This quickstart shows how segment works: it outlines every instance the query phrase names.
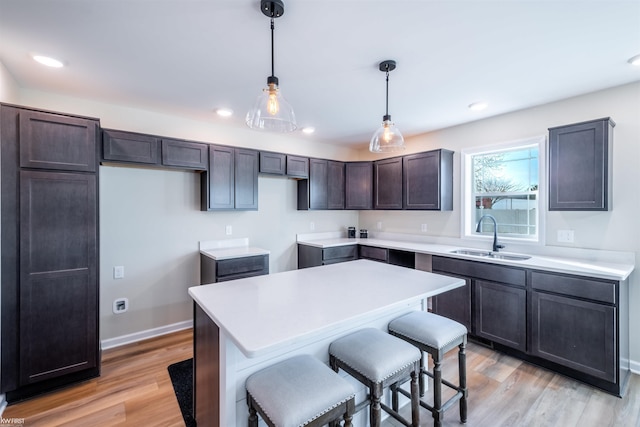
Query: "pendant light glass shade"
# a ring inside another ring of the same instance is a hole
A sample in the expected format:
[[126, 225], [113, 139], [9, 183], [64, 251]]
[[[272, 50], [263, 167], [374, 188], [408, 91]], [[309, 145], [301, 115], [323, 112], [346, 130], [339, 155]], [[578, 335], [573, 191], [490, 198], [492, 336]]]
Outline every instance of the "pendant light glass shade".
[[263, 89], [263, 93], [258, 97], [253, 107], [246, 115], [246, 123], [248, 127], [259, 130], [275, 132], [290, 132], [297, 129], [297, 125], [294, 112], [290, 104], [285, 100], [280, 91], [278, 79], [274, 74], [274, 19], [282, 16], [284, 12], [284, 4], [282, 0], [261, 0], [261, 10], [263, 14], [270, 18], [271, 38], [271, 74], [267, 80], [267, 88]]
[[267, 88], [263, 88], [263, 93], [257, 97], [254, 107], [247, 113], [246, 119], [246, 123], [250, 128], [274, 132], [290, 132], [296, 130], [297, 126], [294, 112], [291, 106], [282, 95], [278, 87], [276, 78], [276, 82], [269, 81]]
[[386, 72], [386, 113], [383, 117], [383, 121], [381, 126], [374, 134], [371, 139], [369, 148], [370, 152], [378, 153], [405, 150], [404, 139], [399, 130], [391, 120], [388, 110], [388, 92], [389, 72], [396, 68], [396, 63], [392, 60], [387, 60], [379, 63], [379, 70], [385, 72]]
[[391, 152], [405, 150], [404, 139], [398, 128], [395, 125], [390, 119], [390, 116], [385, 116], [385, 119], [380, 127], [374, 134], [371, 139], [369, 149], [372, 152], [380, 153], [381, 152]]

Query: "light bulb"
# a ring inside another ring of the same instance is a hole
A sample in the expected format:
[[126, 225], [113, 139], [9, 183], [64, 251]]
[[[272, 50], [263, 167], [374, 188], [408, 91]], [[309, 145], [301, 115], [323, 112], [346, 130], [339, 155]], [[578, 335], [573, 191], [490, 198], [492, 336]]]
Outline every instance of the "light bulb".
[[390, 128], [389, 124], [385, 122], [384, 125], [384, 129], [382, 138], [387, 143], [391, 141], [393, 137], [393, 133], [391, 129]]
[[277, 97], [278, 90], [274, 82], [269, 84], [268, 92], [267, 111], [270, 115], [274, 115], [278, 114], [279, 110], [279, 103]]

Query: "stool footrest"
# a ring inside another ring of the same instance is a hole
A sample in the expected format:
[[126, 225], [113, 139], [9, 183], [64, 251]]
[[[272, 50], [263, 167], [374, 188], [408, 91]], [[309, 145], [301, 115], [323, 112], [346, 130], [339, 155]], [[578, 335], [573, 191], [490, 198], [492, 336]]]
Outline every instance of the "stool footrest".
[[[441, 379], [441, 383], [451, 388], [452, 389], [459, 391], [461, 391], [461, 387], [458, 386], [454, 384], [443, 378]], [[424, 370], [423, 369], [422, 373], [428, 376], [433, 379], [434, 378], [432, 373], [428, 371]]]
[[[439, 412], [443, 413], [445, 411], [455, 403], [461, 399], [464, 395], [463, 391], [456, 387], [450, 387], [458, 391], [457, 393], [445, 402], [440, 409]], [[431, 405], [427, 404], [422, 398], [419, 402], [422, 407], [432, 412], [436, 409]], [[410, 393], [405, 390], [398, 387], [396, 391], [400, 393], [406, 397], [410, 398]]]
[[410, 427], [412, 427], [412, 424], [405, 419], [397, 412], [385, 404], [381, 402], [380, 406], [385, 412], [391, 416], [396, 420], [405, 426]]

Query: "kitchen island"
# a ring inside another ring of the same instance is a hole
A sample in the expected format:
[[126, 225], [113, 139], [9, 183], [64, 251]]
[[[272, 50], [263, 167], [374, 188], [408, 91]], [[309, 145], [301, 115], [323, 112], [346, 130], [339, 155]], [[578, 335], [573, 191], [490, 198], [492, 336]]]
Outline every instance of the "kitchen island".
[[[366, 260], [360, 260], [333, 265], [285, 272], [189, 288], [189, 294], [194, 300], [194, 415], [199, 426], [247, 426], [247, 411], [244, 386], [246, 378], [252, 373], [296, 354], [311, 354], [324, 362], [328, 361], [328, 346], [333, 340], [363, 327], [374, 327], [385, 329], [390, 320], [409, 311], [425, 309], [425, 299], [464, 285], [464, 280]], [[364, 425], [366, 417], [366, 410], [353, 420], [355, 426]], [[358, 399], [363, 399], [364, 390], [359, 390]]]

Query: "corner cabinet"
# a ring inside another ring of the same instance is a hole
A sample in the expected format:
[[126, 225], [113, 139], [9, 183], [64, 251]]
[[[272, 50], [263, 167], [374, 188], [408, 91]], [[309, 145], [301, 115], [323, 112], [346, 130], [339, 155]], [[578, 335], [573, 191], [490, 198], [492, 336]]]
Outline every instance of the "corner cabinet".
[[209, 145], [209, 170], [201, 174], [201, 210], [205, 211], [218, 210], [258, 210], [258, 152], [253, 150], [235, 148], [226, 146]]
[[2, 247], [2, 357], [0, 389], [10, 403], [99, 375], [100, 369], [98, 290], [98, 176], [97, 172], [99, 120], [0, 105], [0, 118], [2, 193], [1, 207]]
[[615, 123], [609, 118], [603, 118], [549, 129], [549, 210], [564, 211], [605, 211], [611, 209], [611, 186], [612, 136]]

